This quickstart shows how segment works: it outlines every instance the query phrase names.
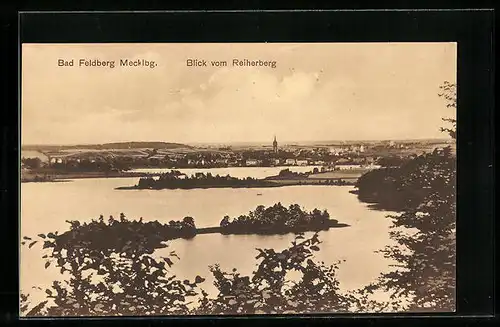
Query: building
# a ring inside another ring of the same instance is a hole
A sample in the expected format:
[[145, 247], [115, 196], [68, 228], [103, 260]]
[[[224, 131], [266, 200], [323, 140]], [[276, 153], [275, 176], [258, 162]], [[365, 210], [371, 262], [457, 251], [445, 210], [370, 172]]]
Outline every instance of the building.
[[67, 162], [72, 160], [74, 156], [66, 154], [51, 154], [53, 155], [48, 155], [48, 160], [50, 166], [50, 164], [61, 163], [67, 163]]
[[296, 160], [294, 159], [286, 159], [285, 164], [288, 165], [296, 165]]
[[367, 165], [362, 166], [364, 167], [362, 168], [369, 169], [379, 169], [383, 166], [379, 165], [376, 165], [372, 163], [371, 163]]
[[278, 144], [276, 138], [276, 136], [274, 136], [273, 147], [273, 153], [276, 154], [278, 153]]
[[163, 154], [156, 154], [152, 156], [147, 159], [154, 161], [155, 160], [160, 161], [165, 159], [165, 155]]
[[166, 153], [166, 158], [167, 156], [169, 160], [175, 161], [183, 159], [185, 156], [184, 154], [176, 153]]
[[329, 150], [330, 154], [334, 155], [338, 155], [343, 153], [344, 152], [345, 152], [344, 148], [340, 147], [330, 147]]
[[307, 166], [308, 164], [308, 160], [302, 159], [297, 159], [296, 162], [297, 165], [302, 166]]
[[352, 165], [346, 164], [348, 165], [336, 165], [335, 168], [339, 170], [347, 170], [356, 169], [360, 169], [362, 168], [361, 165]]
[[245, 163], [246, 163], [246, 166], [258, 166], [260, 164], [260, 160], [254, 159], [247, 159]]

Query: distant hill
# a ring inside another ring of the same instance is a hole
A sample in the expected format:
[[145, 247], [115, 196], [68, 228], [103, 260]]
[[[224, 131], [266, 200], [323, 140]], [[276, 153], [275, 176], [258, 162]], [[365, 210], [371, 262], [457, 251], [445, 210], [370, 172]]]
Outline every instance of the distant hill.
[[166, 149], [191, 148], [191, 146], [183, 144], [178, 143], [158, 142], [117, 142], [113, 143], [96, 144], [80, 145], [22, 145], [22, 150], [28, 150], [37, 151], [41, 150], [52, 151], [79, 149], [103, 150], [118, 149], [139, 149], [143, 148]]

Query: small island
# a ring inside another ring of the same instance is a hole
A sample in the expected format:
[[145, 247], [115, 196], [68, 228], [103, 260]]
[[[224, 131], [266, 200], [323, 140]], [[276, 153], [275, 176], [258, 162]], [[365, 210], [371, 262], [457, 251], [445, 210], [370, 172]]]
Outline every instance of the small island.
[[309, 212], [303, 209], [297, 204], [293, 204], [288, 207], [283, 206], [280, 202], [272, 206], [266, 207], [260, 204], [255, 210], [250, 211], [248, 215], [241, 215], [233, 219], [226, 215], [220, 223], [221, 234], [276, 234], [297, 233], [301, 232], [327, 230], [333, 227], [346, 227], [349, 225], [339, 223], [336, 219], [330, 219], [329, 213], [325, 210], [322, 211], [316, 208]]

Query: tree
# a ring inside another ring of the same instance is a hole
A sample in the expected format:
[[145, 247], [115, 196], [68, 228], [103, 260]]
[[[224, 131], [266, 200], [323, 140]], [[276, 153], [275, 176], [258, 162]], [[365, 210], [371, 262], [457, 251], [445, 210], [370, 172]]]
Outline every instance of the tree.
[[[306, 240], [302, 234], [297, 234], [290, 246], [280, 251], [272, 249], [257, 249], [257, 269], [249, 276], [243, 276], [233, 269], [231, 273], [223, 272], [217, 264], [211, 267], [218, 293], [215, 297], [211, 297], [199, 287], [206, 279], [197, 275], [193, 281], [178, 279], [167, 270], [174, 264], [173, 258], [180, 258], [172, 251], [160, 260], [151, 256], [155, 249], [168, 246], [163, 243], [165, 237], [155, 233], [163, 227], [158, 222], [114, 221], [107, 224], [100, 219], [89, 224], [72, 221], [70, 230], [60, 235], [56, 232], [37, 235], [43, 243], [43, 248], [49, 250], [45, 267], [55, 265], [69, 275], [68, 279], [53, 282], [45, 291], [48, 299], [32, 305], [28, 294], [21, 294], [21, 311], [28, 316], [83, 316], [164, 315], [252, 313], [342, 312], [348, 311], [355, 302], [352, 296], [340, 292], [335, 273], [339, 263], [329, 266], [313, 261], [315, 252], [319, 250], [320, 243], [317, 233]], [[29, 249], [37, 242], [25, 235], [23, 245], [29, 243]], [[289, 278], [291, 272], [298, 272], [301, 278]], [[198, 306], [189, 307], [198, 298]]]
[[224, 216], [220, 223], [220, 227], [223, 228], [227, 227], [229, 224], [230, 217], [226, 215], [227, 216]]
[[[219, 265], [210, 266], [218, 292], [216, 298], [209, 298], [206, 293], [200, 301], [200, 307], [194, 311], [198, 314], [283, 314], [307, 312], [348, 312], [356, 302], [352, 296], [340, 292], [338, 282], [334, 276], [339, 263], [329, 266], [313, 261], [315, 251], [319, 251], [320, 242], [317, 233], [306, 240], [302, 234], [298, 234], [289, 247], [278, 252], [273, 249], [257, 249], [259, 254], [255, 257], [258, 261], [257, 268], [251, 275], [245, 276], [238, 272], [236, 268], [229, 272], [222, 271]], [[298, 274], [298, 278], [288, 278], [292, 272]]]
[[[189, 299], [195, 299], [199, 291], [197, 285], [205, 280], [197, 276], [194, 281], [178, 279], [167, 270], [174, 264], [172, 258], [179, 258], [173, 251], [166, 257], [159, 259], [152, 256], [154, 249], [168, 247], [163, 242], [167, 239], [170, 228], [157, 222], [141, 223], [143, 222], [110, 219], [107, 225], [100, 219], [89, 224], [70, 220], [71, 229], [63, 234], [51, 233], [38, 235], [43, 242], [43, 248], [49, 250], [49, 254], [44, 256], [46, 260], [45, 269], [52, 265], [57, 266], [63, 273], [67, 273], [69, 278], [55, 281], [45, 290], [47, 300], [30, 307], [28, 295], [21, 296], [21, 308], [26, 315], [33, 316], [90, 316], [107, 315], [111, 316], [163, 314], [186, 314], [190, 313]], [[30, 242], [29, 249], [37, 242], [26, 236], [22, 239]]]
[[[400, 304], [403, 310], [420, 311], [451, 311], [455, 310], [456, 249], [456, 161], [451, 152], [451, 147], [436, 149], [432, 153], [419, 156], [400, 168], [393, 186], [404, 194], [404, 207], [397, 214], [389, 216], [393, 221], [391, 237], [397, 242], [397, 246], [388, 246], [381, 251], [386, 257], [397, 260], [396, 270], [381, 275], [378, 281], [364, 289], [369, 293], [380, 289], [390, 292], [393, 299], [407, 299], [411, 302], [407, 305]], [[448, 101], [453, 102], [455, 93], [453, 84], [445, 82], [443, 95]], [[453, 127], [441, 129], [455, 138], [457, 132]], [[455, 108], [452, 102], [447, 106]]]
[[[452, 83], [445, 81], [440, 87], [441, 93], [437, 94], [441, 97], [445, 99], [447, 107], [456, 110], [457, 102], [457, 92], [456, 87], [457, 87], [456, 83]], [[440, 130], [447, 133], [454, 139], [456, 139], [456, 119], [452, 118], [443, 118], [443, 121], [451, 123], [452, 127], [444, 127]]]
[[41, 159], [37, 157], [33, 158], [22, 158], [21, 162], [28, 168], [31, 169], [36, 169], [41, 167], [42, 163]]
[[[394, 297], [402, 297], [406, 296], [412, 299], [410, 310], [425, 310], [430, 307], [434, 310], [453, 310], [455, 301], [455, 250], [456, 206], [455, 199], [456, 168], [449, 150], [437, 150], [430, 154], [414, 159], [422, 161], [413, 172], [403, 175], [396, 186], [407, 192], [423, 189], [428, 190], [422, 197], [418, 197], [412, 201], [406, 201], [405, 209], [397, 214], [389, 216], [393, 221], [391, 236], [399, 246], [389, 246], [381, 251], [386, 257], [397, 260], [397, 270], [381, 276], [377, 286], [391, 292]], [[411, 228], [415, 233], [408, 232]]]
[[195, 226], [194, 219], [191, 217], [188, 216], [183, 219], [183, 225], [189, 228], [195, 228]]

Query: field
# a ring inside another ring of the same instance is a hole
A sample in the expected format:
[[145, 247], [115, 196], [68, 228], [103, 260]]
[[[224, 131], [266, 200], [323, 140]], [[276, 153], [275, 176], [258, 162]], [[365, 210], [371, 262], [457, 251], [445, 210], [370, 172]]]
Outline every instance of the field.
[[[271, 182], [282, 185], [294, 186], [297, 185], [324, 185], [333, 179], [309, 179], [305, 178], [303, 179], [290, 179], [276, 180], [272, 180]], [[353, 184], [357, 181], [357, 177], [343, 177], [342, 180], [348, 184]]]
[[48, 161], [48, 157], [42, 153], [38, 151], [34, 150], [22, 150], [21, 153], [21, 158], [25, 157], [26, 158], [38, 158], [43, 161], [41, 162], [46, 162]]
[[308, 179], [317, 179], [321, 180], [330, 179], [356, 179], [358, 178], [365, 173], [369, 171], [369, 169], [350, 169], [348, 170], [340, 170], [324, 172], [322, 173], [312, 174], [308, 176]]

